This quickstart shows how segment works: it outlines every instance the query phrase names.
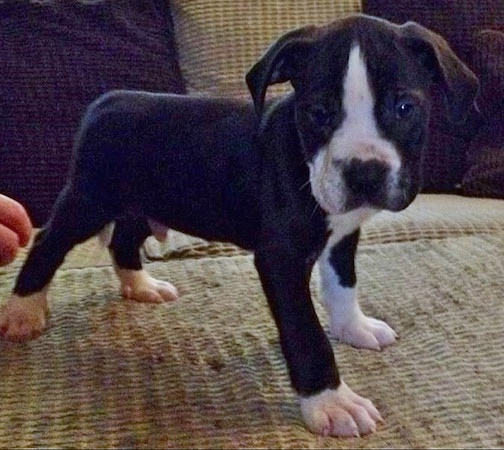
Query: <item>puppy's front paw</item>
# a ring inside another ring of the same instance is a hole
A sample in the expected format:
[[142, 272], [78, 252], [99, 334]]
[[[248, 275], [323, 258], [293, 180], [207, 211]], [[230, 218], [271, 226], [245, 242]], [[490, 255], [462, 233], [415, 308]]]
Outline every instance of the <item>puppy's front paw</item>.
[[342, 437], [356, 437], [374, 432], [378, 422], [383, 422], [382, 417], [371, 401], [356, 394], [342, 381], [340, 385], [337, 389], [327, 389], [318, 394], [308, 397], [301, 398], [301, 411], [308, 428], [314, 433], [326, 436], [330, 435]]
[[0, 335], [8, 340], [16, 342], [23, 342], [37, 337], [41, 335], [46, 325], [46, 318], [48, 314], [48, 309], [47, 298], [44, 291], [24, 297], [13, 295], [5, 305], [0, 309]]
[[121, 293], [125, 298], [141, 302], [150, 303], [159, 303], [176, 300], [178, 297], [177, 289], [171, 283], [159, 280], [152, 277], [144, 270], [132, 270], [118, 269], [117, 272], [121, 282]]
[[345, 320], [332, 321], [330, 328], [331, 335], [341, 341], [358, 348], [365, 348], [375, 350], [379, 350], [394, 343], [398, 335], [388, 324], [383, 321], [367, 316], [359, 310], [358, 312]]

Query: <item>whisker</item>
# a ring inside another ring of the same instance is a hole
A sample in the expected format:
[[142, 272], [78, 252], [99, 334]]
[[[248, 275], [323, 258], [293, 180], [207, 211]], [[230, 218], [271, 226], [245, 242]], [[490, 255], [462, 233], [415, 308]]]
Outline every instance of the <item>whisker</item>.
[[310, 180], [307, 181], [300, 186], [299, 191], [303, 190], [305, 188], [310, 184]]
[[321, 208], [318, 202], [317, 201], [310, 216], [310, 219], [313, 218], [313, 217], [319, 208]]

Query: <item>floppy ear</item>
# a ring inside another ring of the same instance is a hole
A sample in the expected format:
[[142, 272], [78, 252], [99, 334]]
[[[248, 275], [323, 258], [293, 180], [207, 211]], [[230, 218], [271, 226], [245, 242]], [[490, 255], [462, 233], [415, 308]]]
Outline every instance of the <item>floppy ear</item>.
[[314, 32], [317, 28], [313, 26], [308, 26], [291, 31], [279, 38], [254, 65], [249, 71], [246, 76], [246, 81], [254, 102], [255, 108], [258, 115], [262, 114], [267, 87], [273, 84], [285, 82], [291, 79], [295, 69], [296, 61], [298, 61], [301, 53], [308, 48], [313, 39]]
[[441, 36], [414, 22], [406, 22], [401, 28], [407, 40], [407, 44], [418, 56], [423, 65], [432, 73], [434, 82], [438, 83], [444, 91], [450, 120], [455, 123], [464, 121], [471, 109], [475, 107], [475, 98], [479, 89], [478, 79], [472, 71], [457, 57], [448, 44]]

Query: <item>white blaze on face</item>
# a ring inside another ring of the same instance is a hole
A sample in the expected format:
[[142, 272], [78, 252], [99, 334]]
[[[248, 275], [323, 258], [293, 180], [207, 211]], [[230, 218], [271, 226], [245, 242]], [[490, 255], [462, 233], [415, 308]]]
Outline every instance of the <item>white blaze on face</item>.
[[[345, 118], [341, 128], [335, 132], [330, 145], [334, 146], [335, 141], [340, 143], [347, 141], [351, 142], [357, 139], [367, 139], [371, 140], [379, 138], [374, 111], [375, 99], [371, 89], [365, 64], [360, 51], [358, 44], [351, 49], [349, 56], [347, 73], [344, 80], [343, 89], [342, 106], [345, 113]], [[353, 149], [347, 145], [340, 149], [336, 149], [332, 150], [336, 157], [344, 158], [352, 155]]]
[[342, 172], [341, 164], [333, 163], [348, 161], [355, 158], [365, 161], [373, 159], [383, 162], [391, 168], [390, 185], [400, 167], [400, 159], [398, 153], [393, 144], [380, 136], [375, 115], [375, 98], [369, 80], [367, 68], [359, 45], [354, 45], [350, 50], [346, 74], [343, 81], [342, 92], [342, 98], [343, 120], [339, 128], [335, 130], [330, 140], [318, 153], [309, 166], [310, 170], [310, 179], [314, 196], [324, 210], [333, 214], [339, 214], [344, 211], [346, 200], [348, 194]]

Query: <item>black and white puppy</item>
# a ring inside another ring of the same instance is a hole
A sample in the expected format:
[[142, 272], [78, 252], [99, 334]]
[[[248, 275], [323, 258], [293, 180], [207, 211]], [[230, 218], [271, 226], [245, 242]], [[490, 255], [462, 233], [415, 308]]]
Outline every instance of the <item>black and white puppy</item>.
[[[394, 342], [396, 334], [386, 323], [363, 315], [355, 296], [356, 279], [354, 261], [361, 222], [379, 210], [399, 211], [410, 205], [420, 188], [422, 151], [425, 144], [429, 112], [429, 88], [434, 82], [442, 86], [451, 118], [461, 121], [472, 106], [477, 89], [476, 77], [456, 56], [441, 37], [414, 23], [399, 25], [357, 14], [321, 27], [306, 27], [287, 33], [272, 45], [246, 76], [255, 104], [225, 99], [207, 99], [141, 92], [114, 91], [93, 102], [85, 115], [75, 141], [75, 155], [69, 178], [55, 205], [50, 218], [37, 237], [18, 278], [12, 295], [0, 314], [0, 328], [2, 337], [16, 342], [34, 338], [44, 330], [48, 308], [46, 293], [52, 277], [69, 250], [114, 222], [115, 227], [109, 246], [124, 295], [138, 301], [159, 302], [177, 298], [176, 289], [169, 283], [153, 279], [142, 268], [138, 249], [151, 232], [161, 238], [168, 227], [211, 240], [229, 241], [254, 252], [257, 270], [277, 327], [293, 387], [299, 396], [302, 413], [309, 428], [317, 433], [345, 436], [371, 433], [382, 418], [370, 401], [355, 394], [339, 377], [332, 347], [318, 320], [310, 297], [309, 280], [315, 261], [320, 260], [322, 290], [334, 336], [357, 347], [379, 349]], [[288, 81], [293, 85], [294, 92], [272, 102], [264, 102], [268, 85]]]

